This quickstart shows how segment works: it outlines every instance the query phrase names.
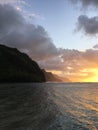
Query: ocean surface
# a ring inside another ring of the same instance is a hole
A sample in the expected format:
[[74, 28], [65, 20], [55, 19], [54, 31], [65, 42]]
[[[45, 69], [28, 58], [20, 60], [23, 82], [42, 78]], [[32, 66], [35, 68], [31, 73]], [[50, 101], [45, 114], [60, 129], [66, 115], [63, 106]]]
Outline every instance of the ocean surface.
[[26, 84], [23, 83], [19, 84], [0, 84], [0, 130], [98, 130], [98, 83], [38, 83], [28, 83]]

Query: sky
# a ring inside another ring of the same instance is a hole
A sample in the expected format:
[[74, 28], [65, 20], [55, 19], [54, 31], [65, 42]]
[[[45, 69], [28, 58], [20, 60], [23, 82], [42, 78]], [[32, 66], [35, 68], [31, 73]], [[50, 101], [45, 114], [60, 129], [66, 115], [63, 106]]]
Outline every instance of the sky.
[[[64, 48], [84, 50], [89, 48], [96, 44], [97, 38], [95, 37], [88, 37], [81, 33], [76, 31], [77, 30], [76, 23], [77, 25], [77, 20], [80, 15], [84, 15], [87, 14], [87, 16], [91, 17], [96, 15], [98, 14], [96, 10], [90, 8], [90, 9], [81, 10], [81, 5], [80, 3], [80, 8], [76, 6], [73, 5], [70, 1], [71, 0], [41, 0], [43, 1], [37, 0], [27, 0], [29, 5], [31, 5], [31, 7], [27, 7], [26, 9], [31, 12], [33, 12], [40, 15], [40, 17], [35, 19], [35, 25], [36, 23], [41, 25], [45, 28], [52, 39], [54, 43], [57, 47], [62, 47]], [[74, 44], [73, 42], [74, 40]]]
[[21, 51], [26, 53], [34, 60], [38, 63], [40, 67], [52, 72], [62, 77], [68, 78], [74, 82], [98, 82], [98, 25], [98, 0], [0, 0], [0, 44], [2, 44], [19, 49]]

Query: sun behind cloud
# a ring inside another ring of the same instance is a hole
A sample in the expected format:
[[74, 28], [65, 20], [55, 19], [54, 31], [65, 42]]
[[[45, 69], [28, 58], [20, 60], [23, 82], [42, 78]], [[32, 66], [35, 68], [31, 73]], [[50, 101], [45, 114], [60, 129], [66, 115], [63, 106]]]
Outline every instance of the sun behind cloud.
[[[84, 79], [83, 82], [98, 82], [98, 69], [92, 69], [93, 75], [88, 75], [88, 78]], [[89, 69], [89, 71], [90, 71], [90, 70]]]

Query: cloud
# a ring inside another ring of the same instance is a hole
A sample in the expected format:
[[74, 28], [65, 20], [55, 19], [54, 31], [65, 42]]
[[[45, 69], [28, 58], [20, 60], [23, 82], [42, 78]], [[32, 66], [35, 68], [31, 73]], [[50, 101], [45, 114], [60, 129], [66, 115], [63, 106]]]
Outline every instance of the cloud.
[[[78, 80], [73, 79], [73, 77], [76, 78], [80, 78], [80, 81], [83, 77], [87, 78], [90, 75], [94, 75], [97, 68], [98, 70], [98, 50], [94, 49], [89, 49], [83, 52], [76, 50], [72, 49], [74, 50], [67, 49], [57, 48], [56, 47], [46, 31], [42, 26], [32, 24], [26, 21], [25, 16], [24, 18], [21, 11], [19, 11], [10, 5], [6, 4], [3, 5], [0, 5], [0, 43], [3, 44], [7, 45], [11, 47], [15, 47], [19, 49], [19, 50], [27, 53], [30, 57], [38, 62], [41, 67], [51, 71], [58, 72], [59, 72], [59, 74], [77, 81]], [[97, 24], [96, 26], [94, 25], [98, 23], [97, 22], [97, 17], [93, 18], [89, 18], [86, 16], [80, 16], [78, 20], [79, 28], [84, 30], [86, 34], [93, 35], [93, 34], [97, 34], [97, 31], [95, 31], [95, 28], [97, 28]], [[88, 28], [89, 25], [90, 31]], [[95, 70], [93, 70], [94, 67]]]
[[25, 19], [19, 11], [13, 7], [7, 4], [3, 5], [0, 5], [0, 39], [0, 43], [13, 47], [15, 47], [22, 51], [24, 51], [28, 53], [30, 57], [37, 60], [42, 59], [56, 55], [57, 55], [57, 49], [53, 43], [51, 39], [48, 35], [48, 34], [42, 26], [37, 26], [33, 24], [27, 23]]
[[80, 15], [78, 18], [77, 30], [79, 31], [82, 30], [86, 33], [84, 34], [92, 35], [93, 36], [97, 34], [98, 32], [98, 16], [92, 17], [90, 18], [85, 15]]
[[0, 0], [0, 4], [15, 4], [13, 3], [25, 4], [25, 1], [23, 0]]
[[54, 73], [61, 75], [59, 76], [63, 76], [67, 77], [73, 81], [83, 81], [90, 78], [93, 79], [94, 76], [97, 77], [96, 72], [98, 72], [98, 50], [96, 50], [92, 48], [93, 49], [90, 49], [83, 51], [76, 50], [72, 49], [73, 50], [69, 49], [59, 49], [59, 56], [55, 56], [55, 57], [39, 61], [38, 63], [44, 68], [49, 71], [56, 72]]
[[[86, 34], [92, 36], [96, 36], [96, 35], [98, 32], [98, 16], [89, 17], [86, 15], [80, 15], [78, 18], [77, 27], [78, 28], [74, 30], [76, 31], [80, 31], [81, 30]], [[78, 5], [79, 8], [82, 4], [83, 9], [87, 10], [88, 11], [90, 10], [95, 11], [91, 9], [93, 8], [87, 8], [92, 6], [93, 7], [98, 7], [98, 0], [70, 0], [71, 2], [77, 5]]]
[[70, 0], [74, 3], [81, 3], [83, 7], [93, 6], [97, 7], [98, 5], [98, 0]]
[[98, 49], [98, 44], [97, 44], [93, 46], [94, 49]]
[[36, 18], [41, 20], [45, 20], [45, 17], [39, 14], [35, 13], [31, 13], [27, 12], [26, 14], [28, 15], [30, 19]]

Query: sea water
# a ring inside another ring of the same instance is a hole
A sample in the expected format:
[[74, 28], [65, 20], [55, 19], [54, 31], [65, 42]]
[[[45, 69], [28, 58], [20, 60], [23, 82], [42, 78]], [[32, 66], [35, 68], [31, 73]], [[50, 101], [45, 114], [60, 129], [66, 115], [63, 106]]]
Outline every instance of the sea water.
[[98, 130], [98, 83], [25, 83], [17, 84], [19, 83], [15, 84], [0, 84], [0, 130]]

